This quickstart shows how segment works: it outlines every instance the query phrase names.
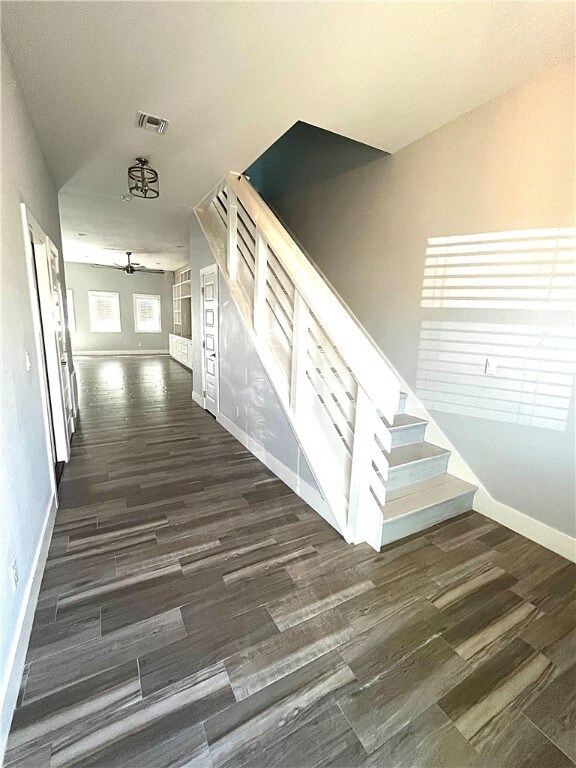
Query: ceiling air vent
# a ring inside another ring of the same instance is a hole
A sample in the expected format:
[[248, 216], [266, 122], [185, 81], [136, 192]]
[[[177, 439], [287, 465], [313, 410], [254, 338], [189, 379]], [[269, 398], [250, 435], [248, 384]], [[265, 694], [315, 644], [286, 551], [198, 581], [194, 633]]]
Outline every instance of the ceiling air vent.
[[162, 134], [166, 132], [169, 122], [168, 120], [139, 111], [138, 110], [136, 117], [135, 125], [140, 128]]

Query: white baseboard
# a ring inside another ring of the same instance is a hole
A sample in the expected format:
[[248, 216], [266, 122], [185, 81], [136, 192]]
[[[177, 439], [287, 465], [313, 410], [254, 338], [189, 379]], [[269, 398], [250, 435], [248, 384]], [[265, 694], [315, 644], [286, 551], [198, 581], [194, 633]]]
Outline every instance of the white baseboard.
[[24, 593], [1, 685], [0, 694], [0, 710], [1, 714], [0, 737], [0, 765], [2, 764], [11, 723], [19, 692], [20, 683], [23, 671], [39, 593], [55, 520], [57, 508], [57, 496], [53, 494], [46, 512], [44, 524], [36, 550], [29, 579], [25, 587]]
[[73, 350], [73, 357], [96, 356], [115, 356], [138, 355], [152, 356], [161, 355], [169, 355], [169, 349], [154, 349], [148, 350], [138, 349], [136, 350], [105, 350], [97, 351], [91, 350], [87, 351], [77, 350]]
[[193, 401], [197, 403], [200, 407], [205, 408], [204, 400], [202, 396], [198, 394], [193, 390], [192, 393], [192, 397]]
[[571, 561], [576, 562], [576, 539], [535, 519], [524, 513], [494, 499], [451, 442], [438, 426], [428, 411], [403, 380], [402, 389], [407, 393], [406, 412], [429, 421], [425, 435], [427, 440], [451, 451], [448, 470], [452, 474], [477, 486], [473, 509], [522, 535], [540, 545], [553, 551]]
[[[259, 443], [224, 415], [218, 414], [217, 421], [287, 485], [324, 519], [333, 527], [340, 532], [328, 504], [319, 492], [304, 481], [292, 470], [286, 466], [270, 453]], [[195, 394], [192, 395], [197, 402]]]
[[474, 504], [474, 509], [484, 515], [500, 523], [506, 527], [551, 550], [572, 562], [576, 562], [576, 539], [492, 498], [484, 489], [480, 488], [476, 493]]

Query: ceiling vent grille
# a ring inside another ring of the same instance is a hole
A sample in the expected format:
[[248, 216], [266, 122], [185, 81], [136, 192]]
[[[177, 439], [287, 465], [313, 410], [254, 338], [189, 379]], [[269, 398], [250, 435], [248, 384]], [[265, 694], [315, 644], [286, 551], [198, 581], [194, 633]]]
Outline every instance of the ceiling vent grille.
[[166, 133], [169, 121], [163, 118], [159, 117], [139, 111], [137, 111], [135, 125], [140, 128], [160, 134]]

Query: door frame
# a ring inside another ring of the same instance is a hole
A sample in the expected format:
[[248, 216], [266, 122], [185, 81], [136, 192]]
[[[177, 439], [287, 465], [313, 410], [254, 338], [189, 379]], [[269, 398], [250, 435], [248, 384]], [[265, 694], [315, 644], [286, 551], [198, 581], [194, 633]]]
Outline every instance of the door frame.
[[68, 462], [70, 457], [70, 440], [61, 379], [62, 373], [55, 335], [53, 331], [53, 315], [49, 273], [49, 249], [56, 249], [27, 208], [25, 203], [21, 203], [21, 210], [27, 271], [36, 349], [36, 358], [40, 379], [48, 458], [52, 458], [51, 476], [54, 476], [54, 468], [57, 462]]
[[200, 349], [201, 359], [201, 378], [202, 392], [201, 397], [203, 409], [207, 410], [205, 393], [206, 391], [206, 372], [205, 347], [204, 299], [203, 280], [204, 275], [214, 274], [214, 282], [216, 290], [215, 302], [217, 315], [215, 325], [216, 347], [216, 356], [215, 377], [217, 381], [215, 402], [216, 404], [216, 415], [220, 412], [219, 407], [220, 401], [219, 397], [220, 385], [219, 331], [220, 325], [219, 296], [219, 287], [218, 278], [219, 272], [217, 264], [215, 263], [207, 267], [200, 269], [199, 273], [200, 289], [200, 311], [201, 345]]

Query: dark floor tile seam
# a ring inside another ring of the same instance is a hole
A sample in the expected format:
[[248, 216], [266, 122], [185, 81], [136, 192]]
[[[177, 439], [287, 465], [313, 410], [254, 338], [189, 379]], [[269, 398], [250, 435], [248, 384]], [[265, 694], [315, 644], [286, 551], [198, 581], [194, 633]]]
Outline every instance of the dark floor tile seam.
[[[60, 654], [70, 653], [79, 650], [85, 645], [96, 640], [102, 640], [101, 623], [101, 618], [100, 621], [100, 630], [97, 636], [72, 644], [61, 650], [41, 656], [28, 663], [29, 671], [30, 672], [34, 671], [35, 664], [44, 664], [48, 659], [57, 657]], [[24, 701], [26, 690], [24, 689], [22, 701]]]
[[[96, 601], [101, 596], [104, 603], [108, 603], [106, 596], [112, 594], [119, 589], [128, 589], [132, 586], [137, 587], [144, 583], [158, 579], [158, 570], [164, 570], [168, 572], [162, 576], [182, 574], [182, 567], [175, 564], [164, 564], [158, 569], [145, 574], [136, 574], [116, 576], [99, 581], [93, 580], [83, 588], [73, 590], [59, 594], [57, 598], [56, 612], [58, 616], [58, 610], [84, 603], [92, 599]], [[122, 586], [121, 582], [128, 582], [132, 581], [135, 583]], [[108, 585], [111, 589], [105, 589]], [[138, 575], [142, 578], [137, 579]]]
[[[542, 735], [546, 740], [548, 742], [552, 744], [564, 754], [567, 758], [573, 762], [571, 757], [567, 753], [559, 744], [542, 730], [526, 713], [527, 712], [522, 711], [519, 716], [525, 717]], [[531, 705], [527, 703], [526, 708], [527, 708]], [[548, 768], [554, 768], [552, 765]], [[575, 763], [572, 764], [576, 765]]]

